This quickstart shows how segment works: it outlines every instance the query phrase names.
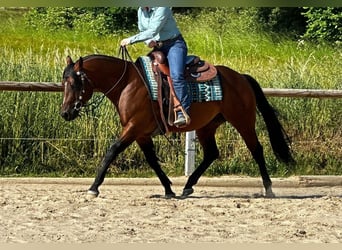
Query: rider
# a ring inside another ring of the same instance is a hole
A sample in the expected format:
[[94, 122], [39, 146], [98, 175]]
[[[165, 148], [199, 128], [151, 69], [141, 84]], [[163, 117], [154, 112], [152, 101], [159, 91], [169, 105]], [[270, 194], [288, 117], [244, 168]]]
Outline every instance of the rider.
[[[184, 74], [187, 52], [187, 46], [178, 28], [175, 20], [173, 16], [171, 8], [167, 7], [140, 7], [138, 10], [138, 26], [140, 33], [125, 39], [121, 40], [121, 46], [125, 46], [131, 44], [139, 42], [144, 42], [149, 47], [163, 52], [168, 60], [170, 71], [170, 75], [173, 82], [175, 93], [183, 108], [183, 109], [188, 117], [191, 100], [187, 90], [187, 85], [184, 78]], [[176, 119], [173, 124], [177, 126], [182, 126], [186, 124], [186, 120], [182, 112], [178, 110]]]

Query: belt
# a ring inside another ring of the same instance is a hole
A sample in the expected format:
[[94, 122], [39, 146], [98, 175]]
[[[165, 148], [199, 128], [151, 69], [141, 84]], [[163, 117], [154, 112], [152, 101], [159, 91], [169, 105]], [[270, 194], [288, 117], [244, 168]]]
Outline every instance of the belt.
[[183, 39], [182, 35], [180, 34], [175, 37], [171, 39], [168, 39], [163, 41], [159, 41], [155, 42], [157, 43], [157, 46], [155, 47], [159, 48], [163, 47], [161, 46], [167, 45], [176, 41], [176, 40]]

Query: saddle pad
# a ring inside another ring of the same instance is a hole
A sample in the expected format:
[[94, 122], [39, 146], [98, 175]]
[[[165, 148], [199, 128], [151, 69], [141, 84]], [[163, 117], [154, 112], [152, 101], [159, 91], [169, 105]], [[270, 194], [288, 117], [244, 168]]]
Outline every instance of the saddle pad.
[[[222, 100], [222, 90], [219, 77], [218, 75], [211, 80], [207, 82], [195, 83], [188, 83], [188, 92], [192, 99], [192, 102], [218, 101]], [[143, 67], [151, 95], [153, 100], [157, 100], [158, 93], [157, 92], [158, 87], [157, 86], [157, 82], [154, 77], [154, 73], [152, 69], [152, 64], [151, 59], [147, 56], [142, 56], [138, 59]]]

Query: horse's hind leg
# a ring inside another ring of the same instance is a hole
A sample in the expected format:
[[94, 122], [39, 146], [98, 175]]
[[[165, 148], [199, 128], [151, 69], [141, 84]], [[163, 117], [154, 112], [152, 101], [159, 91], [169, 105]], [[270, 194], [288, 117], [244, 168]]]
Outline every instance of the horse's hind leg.
[[204, 154], [204, 158], [200, 164], [191, 175], [188, 180], [183, 190], [182, 197], [185, 197], [193, 193], [193, 187], [198, 181], [201, 176], [211, 164], [213, 161], [219, 157], [219, 153], [216, 142], [215, 137], [215, 133], [217, 128], [220, 124], [211, 123], [205, 127], [196, 131], [197, 136], [200, 143], [203, 149]]
[[265, 160], [264, 156], [263, 149], [258, 139], [254, 128], [249, 127], [248, 125], [244, 124], [243, 126], [237, 127], [235, 126], [238, 131], [242, 137], [251, 153], [254, 159], [257, 163], [259, 167], [260, 172], [265, 190], [266, 197], [267, 197], [271, 198], [275, 196], [272, 190], [272, 182], [267, 171]]
[[137, 139], [138, 144], [142, 150], [148, 163], [154, 170], [161, 182], [165, 189], [165, 196], [166, 198], [170, 198], [175, 197], [175, 193], [172, 191], [171, 186], [172, 183], [161, 168], [154, 150], [154, 145], [152, 140], [151, 137], [146, 137]]
[[275, 195], [272, 190], [272, 182], [267, 171], [264, 155], [262, 146], [261, 145], [257, 139], [257, 144], [253, 152], [252, 153], [253, 157], [257, 163], [259, 167], [260, 172], [262, 177], [263, 183], [265, 189], [265, 193], [266, 197], [271, 198], [275, 197]]

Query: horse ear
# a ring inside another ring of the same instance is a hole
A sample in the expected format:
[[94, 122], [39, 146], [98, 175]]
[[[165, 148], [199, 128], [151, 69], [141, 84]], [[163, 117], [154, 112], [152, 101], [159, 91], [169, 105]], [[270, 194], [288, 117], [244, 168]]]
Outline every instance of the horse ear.
[[81, 56], [79, 59], [79, 64], [78, 62], [79, 66], [80, 71], [83, 67], [83, 59]]
[[67, 64], [68, 65], [73, 64], [73, 61], [70, 56], [67, 56], [66, 60]]

